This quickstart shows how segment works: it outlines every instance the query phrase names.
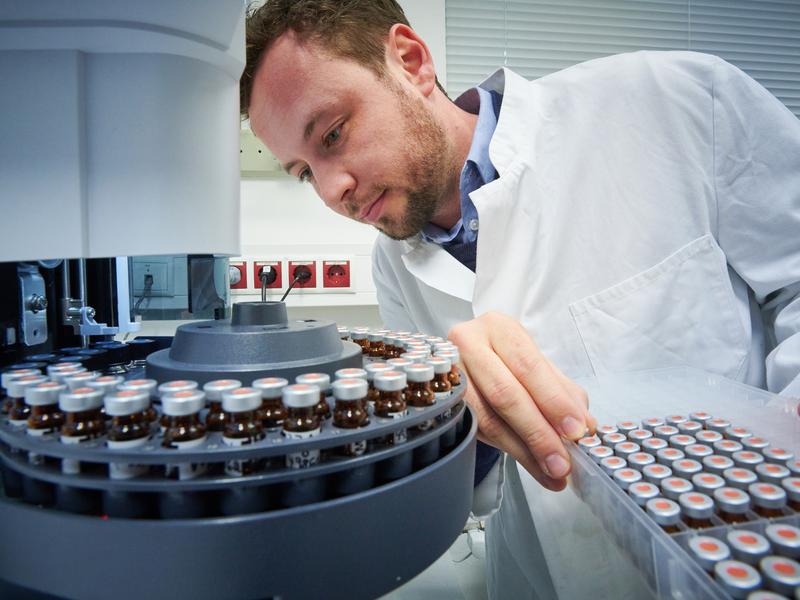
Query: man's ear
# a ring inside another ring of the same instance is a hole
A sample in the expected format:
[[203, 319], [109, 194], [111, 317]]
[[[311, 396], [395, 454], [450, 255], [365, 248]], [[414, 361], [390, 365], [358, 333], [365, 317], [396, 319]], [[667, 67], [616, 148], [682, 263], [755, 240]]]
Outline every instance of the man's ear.
[[429, 96], [436, 87], [436, 76], [433, 61], [428, 47], [413, 29], [403, 24], [394, 24], [389, 32], [387, 43], [387, 59], [389, 70], [410, 83], [424, 96]]

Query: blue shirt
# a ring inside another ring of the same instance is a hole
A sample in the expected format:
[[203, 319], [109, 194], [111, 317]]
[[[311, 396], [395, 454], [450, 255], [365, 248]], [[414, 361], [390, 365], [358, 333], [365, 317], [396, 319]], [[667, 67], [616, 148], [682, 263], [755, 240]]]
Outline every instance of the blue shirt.
[[[474, 272], [476, 263], [476, 253], [479, 224], [478, 214], [469, 194], [487, 183], [496, 179], [498, 175], [489, 157], [489, 145], [497, 125], [502, 98], [500, 94], [477, 87], [477, 91], [480, 104], [477, 120], [469, 152], [460, 176], [460, 193], [461, 219], [448, 231], [429, 222], [423, 229], [422, 234], [423, 239], [440, 245], [457, 260]], [[493, 447], [477, 441], [474, 482], [476, 486], [484, 479], [499, 457], [499, 451]]]

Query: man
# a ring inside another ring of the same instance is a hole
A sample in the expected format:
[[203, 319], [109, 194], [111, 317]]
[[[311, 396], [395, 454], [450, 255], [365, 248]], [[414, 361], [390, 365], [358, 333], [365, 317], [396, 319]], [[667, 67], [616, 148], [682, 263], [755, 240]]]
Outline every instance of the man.
[[[477, 415], [481, 439], [505, 451], [546, 488], [560, 490], [571, 467], [561, 438], [575, 439], [594, 426], [583, 391], [558, 369], [573, 377], [660, 366], [691, 365], [780, 392], [800, 394], [800, 124], [788, 110], [745, 74], [714, 57], [690, 53], [639, 53], [591, 61], [530, 83], [504, 69], [452, 103], [438, 86], [430, 54], [393, 1], [274, 0], [259, 10], [247, 21], [247, 67], [242, 80], [241, 108], [254, 130], [293, 176], [310, 183], [331, 209], [382, 230], [372, 257], [382, 319], [389, 328], [445, 333], [458, 344], [471, 383], [467, 398]], [[508, 464], [508, 505], [520, 504], [519, 482], [528, 476]], [[532, 597], [550, 595], [554, 590], [545, 583]]]

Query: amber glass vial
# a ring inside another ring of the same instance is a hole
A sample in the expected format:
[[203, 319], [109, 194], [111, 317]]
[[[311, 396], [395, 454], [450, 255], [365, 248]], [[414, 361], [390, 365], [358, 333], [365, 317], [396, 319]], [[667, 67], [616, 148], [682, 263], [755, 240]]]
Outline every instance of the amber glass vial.
[[[355, 429], [365, 427], [369, 424], [369, 417], [364, 407], [368, 386], [367, 382], [359, 377], [350, 379], [339, 379], [333, 383], [333, 393], [335, 400], [333, 415], [333, 425], [338, 428], [345, 429]], [[367, 447], [367, 440], [362, 440], [339, 447], [338, 452], [345, 456], [359, 456], [365, 454]]]
[[[67, 444], [81, 443], [99, 437], [105, 433], [105, 419], [101, 410], [103, 406], [103, 395], [102, 391], [86, 387], [63, 392], [59, 395], [59, 408], [64, 414], [64, 421], [60, 434], [60, 442]], [[76, 474], [81, 471], [80, 461], [72, 459], [62, 459], [62, 473]]]
[[[199, 390], [185, 390], [162, 396], [162, 408], [167, 420], [162, 442], [163, 447], [179, 450], [189, 450], [197, 448], [203, 445], [206, 439], [206, 429], [200, 418], [200, 412], [206, 405], [205, 393]], [[175, 463], [168, 465], [166, 471], [166, 476], [173, 479], [184, 480], [194, 479], [206, 472], [207, 468], [206, 464], [190, 463]]]
[[[144, 391], [128, 390], [107, 393], [104, 399], [106, 415], [111, 418], [111, 425], [108, 431], [106, 444], [111, 449], [117, 449], [124, 450], [141, 447], [148, 443], [150, 439], [150, 423], [146, 415], [146, 409], [150, 404], [149, 393]], [[109, 477], [113, 479], [127, 479], [142, 476], [148, 473], [149, 469], [148, 465], [113, 462], [109, 464]]]
[[[222, 393], [222, 409], [227, 416], [223, 436], [223, 443], [228, 446], [238, 447], [251, 444], [260, 440], [265, 436], [261, 420], [256, 414], [262, 404], [262, 396], [261, 391], [252, 387], [242, 387]], [[262, 461], [250, 459], [251, 460], [232, 459], [225, 462], [225, 472], [229, 475], [239, 477], [250, 474], [257, 471]]]
[[241, 388], [242, 384], [240, 381], [232, 379], [223, 379], [207, 382], [203, 387], [203, 391], [205, 392], [209, 409], [205, 421], [206, 430], [220, 432], [224, 430], [226, 425], [227, 417], [223, 409], [222, 402], [223, 395], [228, 392]]
[[120, 390], [128, 390], [144, 392], [148, 394], [149, 401], [144, 412], [146, 420], [151, 423], [157, 422], [159, 418], [156, 410], [152, 403], [158, 399], [157, 390], [158, 385], [155, 379], [138, 379], [128, 380], [121, 383], [118, 388]]
[[436, 356], [447, 358], [451, 361], [451, 370], [448, 376], [450, 382], [453, 387], [459, 386], [461, 382], [460, 374], [456, 366], [460, 361], [460, 354], [458, 348], [452, 347], [454, 348], [442, 351], [437, 351]]
[[319, 390], [319, 397], [318, 402], [315, 406], [315, 411], [321, 422], [332, 417], [331, 409], [327, 401], [327, 396], [330, 389], [330, 376], [325, 373], [307, 373], [296, 377], [296, 383], [316, 386]]
[[[434, 405], [436, 401], [431, 385], [434, 375], [433, 367], [427, 364], [413, 364], [406, 367], [405, 371], [407, 379], [407, 386], [404, 393], [407, 406], [417, 409], [421, 409]], [[435, 419], [429, 419], [416, 426], [416, 430], [421, 431], [425, 431], [431, 429], [435, 424]]]
[[26, 376], [41, 376], [42, 374], [38, 369], [30, 368], [20, 368], [5, 370], [0, 376], [0, 386], [2, 387], [6, 394], [2, 404], [2, 414], [8, 414], [14, 403], [14, 398], [8, 392], [8, 384], [14, 379]]
[[367, 355], [369, 353], [369, 349], [368, 330], [364, 328], [356, 328], [350, 331], [351, 340], [355, 343], [360, 346], [363, 355]]
[[[158, 386], [158, 394], [162, 401], [162, 406], [163, 404], [163, 398], [167, 396], [186, 391], [192, 391], [197, 390], [199, 386], [197, 382], [189, 380], [173, 380], [164, 383]], [[163, 406], [162, 407], [162, 415], [160, 421], [160, 427], [163, 434], [169, 421], [169, 417], [163, 413]]]
[[25, 401], [25, 390], [30, 387], [42, 384], [47, 382], [48, 378], [41, 375], [25, 375], [9, 379], [6, 387], [10, 402], [10, 406], [8, 413], [9, 423], [16, 427], [26, 427], [31, 413], [31, 408]]
[[66, 391], [66, 385], [53, 381], [47, 381], [28, 387], [25, 391], [25, 402], [30, 408], [30, 413], [27, 425], [27, 434], [35, 436], [51, 436], [59, 432], [64, 421], [64, 413], [59, 409], [58, 402], [60, 393]]
[[[321, 420], [315, 409], [319, 399], [320, 391], [318, 387], [314, 385], [301, 383], [287, 386], [283, 389], [283, 401], [287, 408], [287, 416], [283, 423], [283, 435], [289, 439], [308, 439], [318, 436], [321, 431]], [[292, 469], [310, 468], [320, 462], [320, 451], [316, 449], [306, 449], [301, 451], [287, 454], [286, 459], [286, 467]]]
[[[398, 371], [386, 371], [375, 375], [375, 386], [379, 392], [379, 397], [374, 406], [374, 415], [382, 419], [402, 419], [408, 414], [407, 405], [402, 393], [407, 383], [406, 374]], [[407, 441], [407, 431], [403, 429], [384, 437], [383, 442], [389, 445], [397, 445]]]
[[267, 431], [273, 431], [281, 429], [287, 414], [287, 410], [282, 401], [283, 390], [289, 383], [287, 379], [276, 377], [259, 378], [252, 382], [252, 387], [259, 390], [262, 396], [262, 403], [257, 413], [257, 417], [260, 418], [262, 425]]

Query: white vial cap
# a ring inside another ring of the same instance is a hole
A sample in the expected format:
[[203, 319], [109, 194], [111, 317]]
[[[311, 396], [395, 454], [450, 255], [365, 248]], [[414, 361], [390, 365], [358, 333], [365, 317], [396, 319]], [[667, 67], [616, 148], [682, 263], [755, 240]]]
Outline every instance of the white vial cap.
[[352, 401], [360, 400], [367, 396], [368, 388], [368, 384], [366, 380], [362, 378], [346, 378], [339, 379], [332, 384], [333, 393], [335, 400]]
[[162, 399], [162, 407], [163, 413], [169, 416], [186, 416], [194, 414], [198, 412], [204, 408], [206, 404], [206, 396], [204, 392], [196, 389], [188, 389], [166, 394]]
[[209, 401], [218, 402], [222, 401], [223, 393], [238, 389], [242, 386], [242, 382], [234, 379], [221, 379], [208, 382], [203, 385], [203, 390], [206, 394], [206, 396]]
[[87, 386], [89, 382], [95, 380], [100, 375], [96, 372], [92, 371], [86, 371], [84, 372], [70, 375], [64, 377], [63, 382], [72, 390]]
[[252, 387], [240, 387], [222, 393], [222, 407], [224, 412], [242, 412], [255, 410], [261, 406], [262, 398], [261, 391]]
[[407, 386], [407, 377], [404, 372], [396, 371], [384, 371], [375, 375], [374, 384], [377, 389], [383, 391], [401, 391]]
[[442, 350], [436, 351], [435, 355], [447, 358], [449, 358], [454, 365], [460, 362], [460, 353], [458, 349], [454, 347], [454, 348], [446, 350]]
[[364, 368], [367, 373], [367, 377], [368, 381], [372, 381], [377, 373], [389, 371], [393, 369], [392, 365], [385, 362], [374, 362], [366, 364]]
[[413, 364], [405, 367], [405, 371], [408, 381], [413, 382], [427, 382], [432, 380], [434, 376], [434, 371], [432, 366], [427, 364]]
[[122, 390], [109, 393], [104, 398], [105, 411], [108, 416], [124, 416], [143, 412], [150, 406], [150, 397], [148, 393], [144, 391], [130, 390]]
[[283, 390], [283, 402], [287, 407], [296, 408], [305, 408], [314, 406], [319, 402], [320, 396], [320, 389], [315, 385], [303, 383], [286, 386]]
[[7, 390], [8, 396], [15, 398], [24, 398], [26, 388], [47, 382], [48, 378], [39, 374], [37, 375], [26, 375], [9, 379], [7, 386]]
[[363, 369], [359, 368], [344, 368], [336, 371], [334, 375], [336, 380], [343, 379], [367, 379], [367, 371]]
[[51, 364], [46, 367], [47, 374], [51, 376], [53, 373], [57, 373], [65, 371], [70, 371], [75, 369], [82, 370], [87, 370], [81, 363], [77, 362], [63, 362], [61, 363]]
[[387, 361], [389, 368], [388, 370], [403, 370], [409, 365], [414, 363], [414, 361], [404, 358], [394, 358]]
[[277, 399], [282, 397], [283, 389], [289, 384], [288, 379], [276, 377], [267, 377], [254, 380], [251, 387], [252, 387], [260, 391], [263, 399]]
[[41, 376], [41, 372], [37, 369], [13, 369], [3, 372], [0, 376], [0, 381], [2, 388], [6, 389], [9, 381], [15, 378], [26, 376]]
[[330, 387], [330, 376], [325, 373], [308, 373], [300, 375], [296, 379], [296, 383], [299, 383], [317, 386], [321, 392], [327, 392]]
[[45, 381], [45, 382], [33, 385], [25, 389], [25, 403], [31, 406], [41, 406], [57, 404], [59, 399], [59, 395], [67, 389], [66, 385], [53, 381]]
[[82, 387], [73, 390], [62, 392], [59, 397], [59, 406], [62, 411], [69, 412], [79, 412], [96, 409], [102, 407], [104, 395], [102, 391], [93, 389], [88, 387]]
[[337, 326], [337, 330], [341, 339], [345, 339], [349, 337], [350, 331], [348, 327], [344, 326]]
[[367, 337], [370, 342], [380, 342], [384, 340], [384, 334], [379, 331], [373, 331], [368, 331]]
[[115, 390], [124, 382], [124, 378], [120, 376], [107, 375], [105, 376], [100, 376], [92, 380], [86, 382], [87, 387], [100, 390], [107, 394]]
[[157, 381], [153, 379], [135, 379], [122, 382], [119, 387], [120, 390], [133, 390], [146, 392], [152, 396], [157, 388]]
[[48, 375], [54, 380], [60, 382], [64, 382], [65, 378], [85, 372], [87, 372], [86, 368], [82, 366], [76, 367], [70, 367], [66, 369], [51, 371], [48, 367]]
[[418, 352], [407, 352], [402, 354], [401, 358], [408, 360], [414, 363], [423, 363], [428, 359], [428, 354], [423, 352]]
[[158, 386], [158, 393], [162, 398], [167, 395], [173, 394], [184, 391], [198, 390], [198, 382], [187, 380], [172, 380], [164, 383]]
[[368, 329], [362, 328], [355, 328], [350, 331], [350, 338], [353, 340], [362, 340], [367, 339], [368, 333]]
[[434, 373], [439, 374], [445, 374], [450, 372], [452, 365], [450, 360], [443, 357], [435, 356], [427, 359], [427, 364], [433, 367]]

